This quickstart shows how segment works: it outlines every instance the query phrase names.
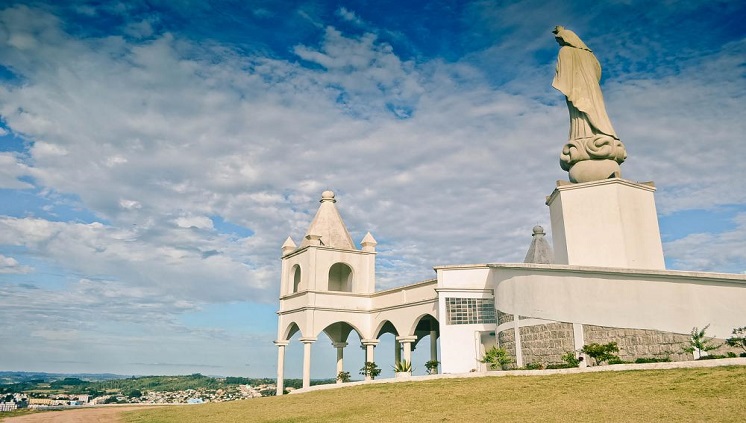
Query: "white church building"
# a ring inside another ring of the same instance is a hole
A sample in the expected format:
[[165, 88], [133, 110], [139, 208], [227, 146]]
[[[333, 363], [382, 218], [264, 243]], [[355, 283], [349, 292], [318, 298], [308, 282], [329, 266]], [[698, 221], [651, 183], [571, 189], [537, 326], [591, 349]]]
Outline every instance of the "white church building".
[[337, 348], [337, 372], [342, 371], [348, 336], [355, 330], [365, 350], [365, 361], [375, 362], [376, 345], [383, 334], [395, 335], [394, 361], [411, 360], [411, 349], [422, 339], [429, 336], [430, 359], [440, 361], [440, 373], [461, 373], [486, 370], [480, 361], [486, 348], [495, 345], [507, 349], [517, 368], [532, 363], [559, 363], [564, 353], [581, 349], [584, 344], [618, 342], [621, 359], [668, 356], [673, 360], [693, 359], [681, 351], [693, 327], [710, 324], [707, 334], [721, 339], [729, 337], [733, 328], [746, 325], [746, 275], [666, 270], [656, 212], [653, 184], [614, 178], [582, 183], [559, 182], [545, 203], [550, 207], [553, 253], [540, 226], [536, 228], [524, 263], [491, 263], [435, 266], [436, 278], [378, 292], [375, 288], [376, 241], [369, 232], [356, 247], [337, 209], [334, 192], [323, 192], [318, 210], [299, 246], [289, 237], [282, 246], [282, 264], [277, 341], [278, 353], [277, 393], [282, 395], [286, 346], [298, 331], [303, 348], [303, 387], [310, 387], [311, 349], [323, 331]]

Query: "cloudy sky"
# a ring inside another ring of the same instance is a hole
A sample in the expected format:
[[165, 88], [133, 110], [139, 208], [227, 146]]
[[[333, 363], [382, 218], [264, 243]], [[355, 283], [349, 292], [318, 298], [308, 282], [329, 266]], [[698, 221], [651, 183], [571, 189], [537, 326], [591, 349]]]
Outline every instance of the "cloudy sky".
[[[559, 24], [575, 31], [597, 55], [604, 69], [603, 88], [609, 115], [630, 156], [622, 168], [625, 179], [654, 182], [667, 266], [671, 269], [740, 273], [746, 271], [746, 3], [738, 1], [341, 1], [112, 1], [5, 1], [0, 5], [0, 322], [4, 322], [0, 370], [274, 376], [280, 246], [288, 235], [299, 243], [325, 189], [336, 191], [339, 209], [356, 243], [370, 230], [378, 242], [378, 288], [387, 288], [434, 277], [433, 265], [523, 261], [534, 224], [550, 225], [544, 198], [565, 175], [557, 157], [567, 136], [568, 118], [563, 96], [550, 87], [558, 48], [550, 31]], [[314, 377], [333, 376], [333, 349], [323, 337], [314, 345]], [[300, 377], [299, 347], [290, 347], [286, 375]]]

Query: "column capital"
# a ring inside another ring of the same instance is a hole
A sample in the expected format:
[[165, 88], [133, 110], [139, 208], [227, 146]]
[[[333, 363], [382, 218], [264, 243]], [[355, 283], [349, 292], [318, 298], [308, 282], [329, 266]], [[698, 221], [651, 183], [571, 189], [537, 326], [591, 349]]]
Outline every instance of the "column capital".
[[361, 344], [365, 346], [371, 345], [375, 347], [379, 342], [379, 340], [377, 339], [361, 339]]
[[304, 343], [305, 344], [310, 344], [314, 343], [317, 339], [316, 337], [302, 337], [301, 339], [300, 337], [300, 342]]
[[276, 340], [272, 342], [279, 347], [283, 347], [288, 345], [290, 341], [286, 340]]
[[348, 346], [348, 343], [346, 342], [332, 342], [332, 346], [336, 348], [344, 348]]
[[404, 343], [413, 343], [417, 341], [418, 337], [416, 336], [399, 336], [395, 338], [395, 340], [403, 344]]

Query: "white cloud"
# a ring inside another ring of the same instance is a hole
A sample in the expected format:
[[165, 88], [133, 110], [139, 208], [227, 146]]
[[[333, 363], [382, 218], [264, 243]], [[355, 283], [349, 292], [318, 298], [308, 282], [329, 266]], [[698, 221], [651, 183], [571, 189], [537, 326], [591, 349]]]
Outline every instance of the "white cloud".
[[209, 217], [201, 216], [182, 216], [175, 219], [175, 223], [182, 228], [212, 229], [213, 229], [213, 221]]
[[32, 268], [28, 266], [21, 265], [17, 260], [12, 257], [7, 257], [1, 254], [0, 255], [0, 274], [23, 274], [31, 272]]
[[341, 18], [346, 21], [356, 24], [360, 25], [363, 23], [359, 16], [355, 12], [348, 9], [344, 7], [340, 7], [342, 8], [337, 9], [336, 14]]
[[10, 153], [0, 153], [0, 188], [5, 189], [25, 189], [34, 187], [30, 183], [19, 180], [20, 177], [26, 176], [30, 176], [30, 169], [18, 159], [17, 155]]
[[695, 233], [664, 244], [664, 250], [674, 266], [680, 268], [684, 266], [690, 269], [706, 271], [715, 271], [733, 273], [742, 273], [746, 271], [746, 250], [744, 246], [743, 235], [746, 231], [746, 213], [740, 213], [733, 219], [733, 228], [719, 233]]
[[[134, 290], [146, 287], [156, 295], [169, 296], [178, 299], [209, 302], [246, 299], [260, 301], [272, 298], [264, 291], [270, 283], [260, 264], [255, 263], [244, 248], [245, 239], [230, 239], [213, 231], [197, 233], [174, 225], [160, 225], [149, 228], [120, 229], [95, 222], [90, 224], [54, 222], [36, 218], [7, 218], [0, 218], [0, 244], [19, 246], [45, 257], [57, 266], [77, 274], [83, 274], [95, 279], [111, 279]], [[220, 290], [214, 289], [214, 282], [219, 281]]]

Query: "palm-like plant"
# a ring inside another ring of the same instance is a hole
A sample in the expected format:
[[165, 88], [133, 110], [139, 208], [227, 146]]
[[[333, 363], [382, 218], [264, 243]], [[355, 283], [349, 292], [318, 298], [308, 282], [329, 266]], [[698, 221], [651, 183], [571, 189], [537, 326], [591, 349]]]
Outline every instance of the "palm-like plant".
[[411, 362], [405, 361], [407, 360], [403, 360], [401, 361], [396, 363], [393, 367], [394, 372], [397, 373], [411, 373], [413, 369], [412, 368]]
[[710, 325], [708, 324], [700, 330], [696, 327], [693, 327], [689, 342], [689, 346], [683, 348], [684, 351], [688, 353], [694, 353], [696, 350], [699, 360], [702, 356], [702, 352], [708, 352], [719, 348], [723, 345], [721, 344], [714, 345], [712, 342], [714, 338], [708, 338], [705, 334]]

